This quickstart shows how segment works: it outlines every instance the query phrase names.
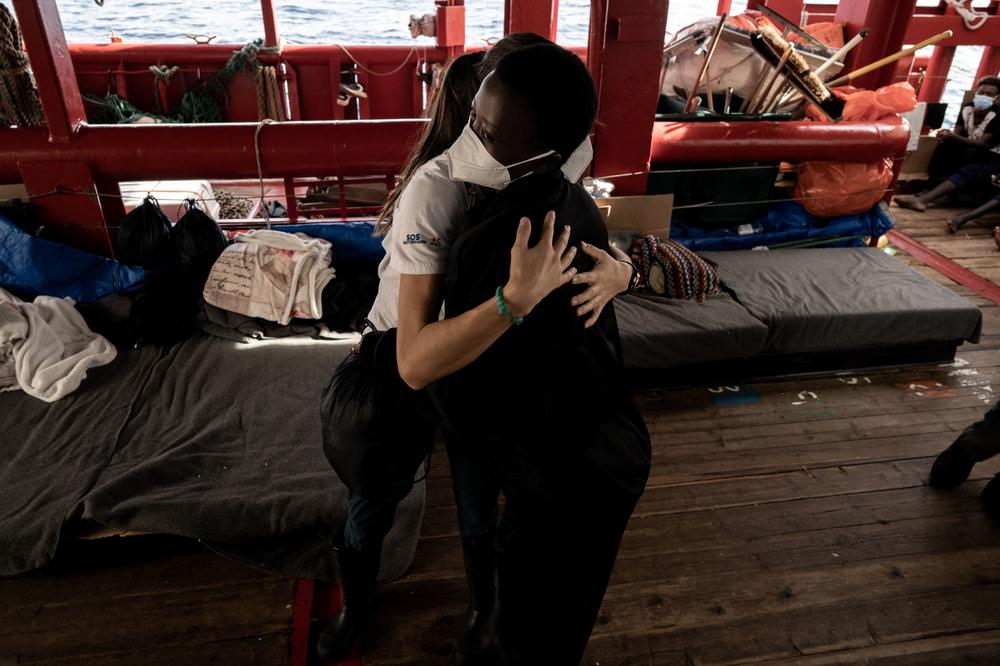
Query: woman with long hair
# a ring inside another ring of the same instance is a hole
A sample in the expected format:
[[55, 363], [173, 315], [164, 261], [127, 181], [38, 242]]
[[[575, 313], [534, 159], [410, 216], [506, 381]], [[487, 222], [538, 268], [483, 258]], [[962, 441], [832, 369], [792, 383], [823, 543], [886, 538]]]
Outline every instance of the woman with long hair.
[[[401, 321], [438, 321], [443, 302], [442, 285], [451, 243], [468, 210], [484, 191], [454, 177], [446, 150], [454, 144], [468, 124], [471, 105], [481, 81], [504, 55], [528, 45], [549, 42], [535, 34], [525, 33], [508, 36], [484, 53], [463, 54], [449, 64], [429, 109], [430, 118], [381, 213], [377, 230], [385, 235], [386, 255], [379, 267], [380, 288], [368, 320], [380, 331], [399, 327], [396, 339], [399, 369], [404, 380], [415, 389], [423, 388], [420, 377], [411, 375], [410, 369], [436, 355], [439, 369], [459, 369], [500, 336], [506, 325], [489, 303], [472, 315], [441, 323], [441, 327], [417, 330]], [[495, 640], [496, 610], [495, 598], [497, 507], [499, 486], [480, 448], [461, 441], [446, 427], [445, 434], [471, 599], [456, 649], [460, 664], [492, 649]], [[392, 491], [378, 497], [350, 496], [346, 525], [336, 544], [345, 602], [338, 616], [322, 633], [316, 650], [322, 658], [333, 661], [343, 658], [363, 634], [375, 588], [382, 543], [392, 524], [395, 508], [412, 487], [412, 473], [393, 482]], [[594, 260], [592, 269], [579, 274], [568, 268], [576, 249], [567, 250], [568, 235], [511, 253], [511, 272], [520, 278], [510, 287], [540, 299], [569, 280], [588, 286], [567, 306], [592, 326], [612, 297], [627, 290], [634, 271], [626, 255], [618, 250], [615, 256], [589, 245], [581, 249]], [[589, 141], [584, 139], [562, 166], [566, 179], [577, 182], [590, 160]], [[429, 448], [429, 434], [415, 427], [414, 446]], [[523, 166], [541, 168], [543, 161]]]

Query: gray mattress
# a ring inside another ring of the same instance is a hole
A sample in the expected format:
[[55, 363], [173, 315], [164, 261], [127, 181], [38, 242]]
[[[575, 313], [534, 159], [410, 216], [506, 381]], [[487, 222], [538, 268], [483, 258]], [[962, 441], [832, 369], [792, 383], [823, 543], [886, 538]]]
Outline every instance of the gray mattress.
[[718, 265], [721, 281], [747, 310], [767, 326], [766, 352], [811, 352], [932, 342], [979, 341], [982, 318], [980, 310], [970, 302], [877, 249], [842, 248], [838, 249], [796, 249], [769, 251], [706, 252], [700, 255]]
[[615, 299], [615, 308], [621, 336], [625, 366], [629, 369], [665, 368], [690, 363], [749, 357], [763, 350], [767, 334], [767, 327], [726, 294], [709, 298], [702, 302], [666, 298], [645, 294], [623, 296]]
[[[232, 556], [285, 575], [330, 579], [334, 569], [329, 541], [346, 514], [347, 491], [330, 468], [322, 452], [318, 407], [321, 390], [349, 344], [300, 338], [241, 344], [200, 334], [170, 349], [149, 347], [122, 353], [112, 365], [92, 371], [77, 393], [50, 405], [18, 393], [0, 393], [0, 575], [14, 575], [42, 566], [53, 557], [64, 523], [74, 518], [89, 518], [116, 529], [169, 533], [200, 539]], [[424, 486], [421, 481], [399, 507], [396, 524], [386, 543], [382, 578], [399, 577], [411, 563], [423, 514]]]

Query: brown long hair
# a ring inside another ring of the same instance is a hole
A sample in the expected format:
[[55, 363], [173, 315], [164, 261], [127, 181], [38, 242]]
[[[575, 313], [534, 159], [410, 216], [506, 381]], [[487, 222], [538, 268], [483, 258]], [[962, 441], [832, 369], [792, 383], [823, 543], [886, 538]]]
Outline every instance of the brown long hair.
[[419, 138], [398, 178], [396, 186], [390, 191], [379, 214], [375, 230], [376, 235], [384, 235], [391, 227], [394, 208], [402, 192], [417, 170], [430, 160], [443, 152], [457, 140], [469, 118], [472, 101], [483, 79], [492, 71], [503, 56], [521, 47], [550, 41], [534, 33], [514, 33], [500, 40], [487, 51], [464, 54], [452, 60], [447, 66], [438, 89], [427, 110], [427, 115], [430, 119], [422, 131]]

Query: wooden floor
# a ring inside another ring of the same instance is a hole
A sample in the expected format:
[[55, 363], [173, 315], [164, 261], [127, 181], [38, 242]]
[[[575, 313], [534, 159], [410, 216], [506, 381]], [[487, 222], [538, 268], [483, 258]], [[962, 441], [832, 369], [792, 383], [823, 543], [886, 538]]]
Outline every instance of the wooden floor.
[[[607, 665], [780, 663], [809, 664], [1000, 664], [1000, 526], [983, 514], [977, 493], [1000, 468], [1000, 458], [977, 467], [972, 480], [951, 493], [927, 488], [926, 475], [935, 455], [995, 400], [1000, 392], [1000, 309], [920, 264], [914, 266], [982, 306], [985, 323], [982, 343], [961, 347], [956, 363], [738, 386], [645, 392], [637, 395], [653, 436], [654, 460], [649, 484], [631, 523], [584, 663]], [[293, 583], [248, 570], [179, 539], [145, 537], [68, 546], [51, 572], [0, 582], [0, 663], [113, 664], [288, 664]], [[370, 665], [451, 663], [451, 643], [466, 596], [446, 460], [437, 452], [428, 486], [428, 507], [416, 560], [408, 576], [385, 588], [364, 662]], [[943, 224], [954, 213], [937, 208], [921, 215], [896, 210], [898, 229], [992, 280], [1000, 280], [1000, 258], [987, 227], [969, 227], [957, 236], [947, 236]]]

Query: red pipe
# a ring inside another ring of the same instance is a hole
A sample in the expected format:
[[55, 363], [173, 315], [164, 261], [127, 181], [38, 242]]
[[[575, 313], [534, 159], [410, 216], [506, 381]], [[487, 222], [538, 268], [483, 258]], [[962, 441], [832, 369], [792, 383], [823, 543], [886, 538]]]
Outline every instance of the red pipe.
[[261, 0], [262, 18], [264, 26], [265, 38], [264, 47], [273, 47], [278, 44], [279, 36], [277, 27], [276, 8], [273, 0]]
[[[18, 163], [87, 163], [94, 173], [111, 180], [206, 178], [257, 178], [254, 142], [256, 122], [194, 125], [162, 125], [82, 126], [73, 142], [53, 147], [44, 129], [0, 129], [0, 183], [19, 183], [22, 179]], [[288, 122], [265, 126], [259, 134], [264, 177], [335, 175], [346, 176], [397, 173], [424, 119], [395, 120]]]
[[[207, 45], [185, 44], [136, 44], [117, 43], [100, 45], [86, 44], [74, 44], [69, 47], [69, 52], [74, 62], [79, 65], [98, 64], [110, 62], [138, 63], [153, 64], [158, 58], [171, 65], [194, 65], [225, 64], [235, 52], [244, 46], [239, 44], [213, 44]], [[342, 59], [347, 57], [342, 48], [336, 45], [284, 45], [280, 59], [298, 64], [322, 64], [333, 58]], [[372, 45], [349, 46], [350, 53], [367, 64], [397, 64], [412, 51], [412, 46]], [[421, 46], [419, 55], [433, 61], [444, 61], [447, 57], [447, 50], [443, 48]], [[273, 64], [278, 60], [278, 56], [261, 53], [258, 59], [266, 64]]]
[[875, 122], [843, 122], [834, 124], [814, 122], [692, 122], [656, 122], [653, 130], [650, 160], [653, 164], [763, 161], [779, 161], [800, 162], [807, 161], [864, 162], [885, 157], [905, 156], [910, 133], [901, 119]]

